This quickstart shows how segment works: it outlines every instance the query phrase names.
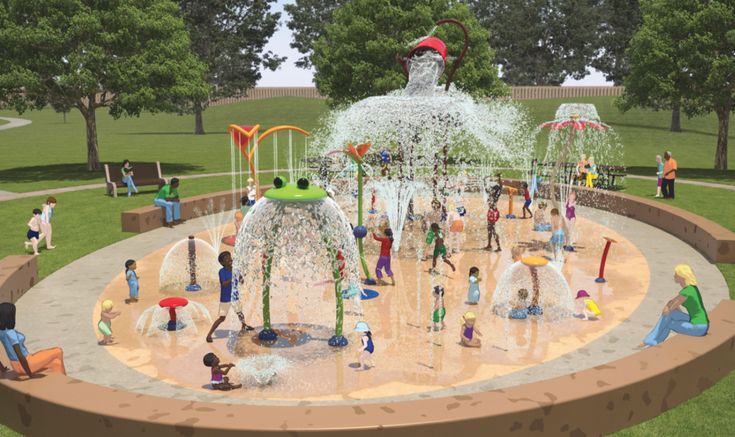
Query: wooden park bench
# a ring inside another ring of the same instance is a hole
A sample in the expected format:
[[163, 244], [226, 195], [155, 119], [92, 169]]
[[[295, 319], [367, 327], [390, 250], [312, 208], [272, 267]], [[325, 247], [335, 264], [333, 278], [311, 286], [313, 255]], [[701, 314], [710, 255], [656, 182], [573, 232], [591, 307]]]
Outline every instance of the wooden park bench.
[[[133, 171], [134, 175], [133, 178], [134, 182], [137, 187], [151, 185], [157, 185], [159, 189], [166, 183], [161, 174], [160, 162], [152, 163], [138, 163], [134, 165]], [[107, 194], [117, 198], [117, 189], [122, 188], [127, 186], [122, 181], [122, 176], [121, 167], [115, 166], [111, 170], [108, 164], [104, 164], [105, 173]]]

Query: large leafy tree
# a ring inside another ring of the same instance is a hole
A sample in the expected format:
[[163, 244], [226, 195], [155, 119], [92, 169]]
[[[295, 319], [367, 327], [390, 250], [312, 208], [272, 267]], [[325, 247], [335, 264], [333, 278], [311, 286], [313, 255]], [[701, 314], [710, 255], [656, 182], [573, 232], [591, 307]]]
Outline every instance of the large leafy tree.
[[632, 37], [641, 25], [642, 19], [639, 0], [602, 0], [600, 7], [601, 18], [599, 30], [599, 56], [592, 61], [591, 66], [605, 74], [607, 80], [612, 82], [616, 85], [622, 85], [623, 79], [628, 71], [628, 63], [625, 56], [625, 52], [629, 46]]
[[595, 57], [598, 46], [598, 25], [600, 21], [599, 0], [521, 0], [510, 2], [503, 0], [468, 0], [467, 2], [482, 24], [490, 33], [490, 44], [496, 51], [495, 62], [502, 67], [503, 80], [510, 85], [561, 85], [568, 76], [580, 79], [588, 74], [587, 67]]
[[55, 107], [69, 107], [78, 109], [85, 119], [87, 139], [87, 168], [91, 171], [100, 169], [96, 124], [96, 109], [108, 106], [111, 116], [139, 115], [143, 110], [186, 110], [185, 102], [206, 96], [208, 89], [203, 79], [204, 67], [191, 53], [188, 36], [176, 4], [169, 0], [126, 0], [112, 1], [78, 0], [2, 0], [0, 4], [0, 101], [21, 113], [29, 109], [40, 109], [49, 104]]
[[[440, 18], [456, 18], [468, 27], [471, 44], [466, 56], [455, 77], [456, 86], [476, 95], [494, 96], [506, 93], [506, 88], [498, 78], [497, 69], [492, 63], [494, 54], [488, 43], [487, 33], [477, 21], [466, 5], [449, 0], [434, 0], [418, 2], [411, 0], [352, 0], [333, 12], [331, 23], [326, 26], [326, 32], [315, 44], [312, 60], [316, 69], [315, 80], [317, 87], [322, 94], [329, 96], [332, 102], [338, 104], [362, 99], [369, 96], [382, 94], [405, 85], [406, 79], [395, 55], [405, 55], [409, 49], [410, 42], [429, 33]], [[457, 27], [448, 25], [439, 28], [435, 34], [447, 43], [450, 55], [459, 55], [463, 42], [463, 34]]]
[[205, 78], [212, 87], [212, 92], [207, 100], [194, 100], [193, 107], [195, 118], [195, 134], [204, 134], [202, 113], [206, 108], [209, 99], [243, 93], [248, 89], [254, 86], [261, 77], [260, 67], [275, 70], [285, 59], [274, 54], [270, 51], [264, 52], [264, 47], [277, 29], [280, 13], [271, 11], [271, 6], [277, 0], [178, 0], [190, 35], [192, 50], [207, 67]]
[[299, 51], [303, 56], [296, 61], [296, 66], [302, 68], [312, 68], [311, 56], [313, 52], [315, 42], [324, 35], [326, 25], [331, 22], [332, 13], [349, 0], [297, 0], [293, 3], [284, 5], [284, 9], [290, 16], [287, 26], [292, 32], [293, 36], [293, 40], [290, 45]]
[[659, 108], [673, 102], [680, 105], [687, 115], [692, 116], [715, 112], [718, 118], [718, 133], [714, 164], [715, 169], [726, 170], [730, 112], [735, 108], [735, 2], [731, 0], [712, 0], [705, 2], [693, 0], [643, 0], [641, 4], [643, 15], [643, 25], [633, 38], [628, 53], [631, 69], [624, 82], [626, 87], [624, 95], [619, 99], [619, 106], [624, 110], [635, 106]]

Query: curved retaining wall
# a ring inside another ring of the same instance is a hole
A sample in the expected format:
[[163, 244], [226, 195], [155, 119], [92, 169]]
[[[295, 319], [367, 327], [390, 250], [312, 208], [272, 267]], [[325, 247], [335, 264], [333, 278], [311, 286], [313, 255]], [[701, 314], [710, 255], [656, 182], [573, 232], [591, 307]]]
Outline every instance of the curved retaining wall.
[[5, 257], [0, 260], [0, 302], [16, 302], [21, 296], [38, 282], [38, 265], [36, 256], [28, 255], [14, 255]]
[[[735, 301], [726, 300], [710, 313], [711, 329], [705, 338], [677, 336], [659, 346], [641, 351], [620, 360], [561, 377], [504, 389], [443, 398], [375, 404], [354, 405], [281, 407], [199, 403], [151, 396], [103, 387], [58, 375], [48, 375], [41, 379], [17, 381], [4, 377], [0, 382], [0, 396], [7, 408], [0, 409], [0, 421], [27, 435], [49, 435], [63, 430], [72, 435], [125, 436], [144, 433], [158, 436], [231, 435], [255, 435], [278, 432], [340, 435], [349, 430], [350, 435], [424, 435], [445, 432], [485, 434], [489, 428], [504, 434], [526, 435], [541, 432], [550, 435], [600, 435], [633, 425], [653, 417], [702, 392], [735, 368]], [[698, 249], [711, 261], [735, 263], [735, 234], [708, 220], [671, 206], [623, 194], [579, 188], [579, 203], [620, 213], [668, 231]]]

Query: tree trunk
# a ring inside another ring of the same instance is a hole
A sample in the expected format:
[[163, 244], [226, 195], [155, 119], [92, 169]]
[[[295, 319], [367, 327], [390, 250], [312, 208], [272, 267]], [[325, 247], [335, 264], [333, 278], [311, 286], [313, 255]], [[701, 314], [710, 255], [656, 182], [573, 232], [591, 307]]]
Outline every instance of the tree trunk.
[[672, 113], [670, 131], [673, 132], [681, 132], [681, 123], [680, 118], [681, 106], [681, 102], [678, 98], [677, 100], [673, 102], [672, 109]]
[[728, 167], [727, 159], [728, 137], [730, 113], [729, 108], [721, 108], [717, 110], [718, 122], [718, 133], [717, 146], [715, 154], [714, 169], [719, 170], [726, 171]]
[[96, 128], [96, 123], [95, 108], [93, 103], [90, 103], [89, 107], [81, 111], [85, 119], [86, 126], [87, 148], [87, 171], [99, 171], [101, 168], [100, 164]]
[[195, 130], [194, 135], [204, 135], [205, 133], [203, 122], [203, 116], [202, 118], [203, 108], [201, 102], [194, 102], [195, 124]]

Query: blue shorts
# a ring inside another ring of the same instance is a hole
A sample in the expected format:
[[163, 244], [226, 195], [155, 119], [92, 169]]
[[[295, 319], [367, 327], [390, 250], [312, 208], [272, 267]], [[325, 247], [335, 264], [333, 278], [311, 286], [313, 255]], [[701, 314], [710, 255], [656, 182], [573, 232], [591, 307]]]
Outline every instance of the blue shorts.
[[551, 244], [560, 245], [564, 244], [565, 240], [565, 235], [563, 231], [562, 230], [558, 230], [554, 232], [550, 241]]
[[525, 200], [524, 204], [524, 208], [528, 208], [531, 205], [532, 201], [531, 199], [527, 199], [529, 200]]
[[34, 238], [39, 239], [40, 235], [40, 233], [36, 231], [28, 230], [27, 233], [27, 239], [30, 240]]

